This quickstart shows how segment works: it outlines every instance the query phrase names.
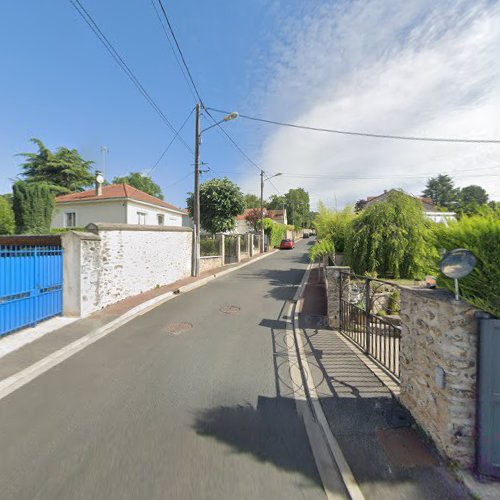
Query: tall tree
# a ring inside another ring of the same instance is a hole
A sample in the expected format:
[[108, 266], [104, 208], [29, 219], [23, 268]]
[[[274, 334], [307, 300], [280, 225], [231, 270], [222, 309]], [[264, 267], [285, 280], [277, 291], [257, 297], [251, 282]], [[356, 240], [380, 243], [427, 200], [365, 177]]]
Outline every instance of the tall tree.
[[445, 174], [441, 174], [436, 177], [428, 179], [425, 189], [422, 194], [425, 197], [431, 198], [436, 205], [444, 208], [453, 209], [459, 198], [459, 190], [455, 188], [454, 183], [451, 177]]
[[459, 215], [464, 214], [470, 215], [478, 213], [482, 207], [486, 206], [489, 198], [487, 192], [481, 186], [475, 185], [470, 185], [459, 190], [459, 201], [458, 199], [456, 210]]
[[[254, 194], [245, 194], [243, 198], [244, 198], [245, 208], [249, 209], [252, 208], [260, 208], [260, 197]], [[266, 207], [266, 203], [264, 199], [264, 207]]]
[[117, 184], [124, 183], [143, 191], [151, 195], [163, 200], [164, 198], [161, 187], [153, 181], [151, 177], [142, 174], [138, 172], [131, 172], [129, 175], [121, 177], [115, 177], [113, 180], [113, 184]]
[[479, 205], [483, 205], [488, 203], [488, 195], [485, 189], [480, 186], [476, 185], [470, 185], [465, 187], [460, 190], [460, 202], [464, 204], [476, 203]]
[[[242, 213], [245, 208], [243, 195], [239, 187], [234, 183], [225, 177], [222, 179], [218, 178], [212, 179], [201, 184], [200, 189], [200, 219], [201, 227], [208, 232], [214, 234], [220, 232], [225, 232], [233, 230], [236, 226], [236, 216]], [[194, 202], [194, 198], [193, 193], [190, 193], [187, 199], [188, 210], [193, 214]]]
[[92, 161], [87, 161], [82, 158], [76, 149], [69, 149], [62, 146], [54, 153], [47, 148], [41, 140], [34, 138], [30, 140], [39, 147], [37, 153], [20, 153], [27, 160], [21, 166], [23, 170], [23, 175], [27, 183], [43, 183], [47, 185], [52, 192], [57, 194], [81, 191], [93, 184], [94, 180], [94, 176], [91, 171]]
[[10, 201], [4, 196], [0, 196], [0, 235], [13, 234], [15, 229], [15, 222], [14, 215]]
[[392, 191], [385, 200], [374, 204], [362, 211], [349, 225], [345, 241], [348, 262], [357, 274], [374, 273], [379, 276], [397, 278], [415, 278], [420, 277], [424, 274], [433, 250], [428, 243], [429, 229], [432, 222], [425, 217], [422, 204], [416, 199], [398, 191]]
[[[267, 208], [273, 210], [280, 210], [284, 208], [286, 208], [286, 196], [271, 195], [268, 202], [267, 203]], [[260, 204], [259, 202], [259, 206], [260, 208]]]
[[51, 223], [54, 206], [54, 196], [49, 185], [42, 183], [28, 183], [20, 181], [13, 184], [13, 207], [17, 233], [42, 233], [49, 232]]
[[294, 189], [290, 189], [285, 195], [286, 202], [285, 206], [287, 210], [287, 217], [288, 223], [300, 227], [304, 227], [308, 221], [308, 217], [310, 210], [310, 203], [309, 194], [302, 188], [298, 188]]

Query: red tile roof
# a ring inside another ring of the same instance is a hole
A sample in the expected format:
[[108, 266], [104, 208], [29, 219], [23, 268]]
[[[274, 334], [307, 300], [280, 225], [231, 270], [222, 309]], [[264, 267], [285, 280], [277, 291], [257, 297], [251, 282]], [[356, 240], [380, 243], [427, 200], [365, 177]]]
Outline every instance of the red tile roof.
[[[282, 219], [284, 214], [284, 210], [269, 210], [265, 208], [264, 209], [264, 217], [270, 218], [273, 219]], [[246, 216], [255, 210], [260, 214], [260, 207], [258, 208], [251, 208], [245, 209], [245, 211], [241, 214], [236, 217], [237, 220], [245, 220]]]
[[83, 192], [79, 192], [57, 196], [56, 199], [56, 203], [64, 203], [86, 201], [99, 201], [104, 199], [123, 198], [128, 198], [134, 200], [152, 204], [184, 213], [188, 213], [186, 211], [157, 198], [127, 184], [113, 184], [102, 187], [102, 194], [98, 196], [96, 193], [95, 188]]

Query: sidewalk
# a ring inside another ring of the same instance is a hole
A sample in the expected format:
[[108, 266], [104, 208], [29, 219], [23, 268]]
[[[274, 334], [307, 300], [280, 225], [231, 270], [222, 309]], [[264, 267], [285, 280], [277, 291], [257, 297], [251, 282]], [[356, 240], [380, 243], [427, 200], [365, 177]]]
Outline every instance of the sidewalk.
[[[202, 273], [199, 277], [189, 277], [166, 286], [151, 290], [123, 300], [105, 308], [87, 317], [75, 320], [58, 329], [44, 333], [41, 337], [31, 341], [33, 329], [25, 329], [0, 338], [0, 343], [4, 340], [10, 341], [16, 336], [16, 343], [23, 346], [0, 357], [0, 382], [16, 374], [79, 339], [100, 328], [110, 324], [133, 309], [137, 308], [137, 315], [146, 312], [163, 301], [169, 300], [178, 293], [186, 292], [216, 277], [225, 275], [233, 270], [270, 255], [276, 251], [271, 251], [263, 255], [245, 259], [240, 262]], [[23, 335], [28, 342], [23, 345]], [[43, 328], [43, 322], [39, 326]]]
[[402, 406], [380, 377], [365, 363], [363, 355], [347, 339], [327, 326], [326, 293], [324, 283], [318, 282], [318, 269], [313, 269], [305, 289], [302, 309], [299, 316], [300, 333], [304, 336], [307, 356], [317, 393], [329, 425], [343, 452], [366, 499], [449, 499], [471, 498], [454, 477], [429, 443], [425, 442], [419, 434], [410, 415]]

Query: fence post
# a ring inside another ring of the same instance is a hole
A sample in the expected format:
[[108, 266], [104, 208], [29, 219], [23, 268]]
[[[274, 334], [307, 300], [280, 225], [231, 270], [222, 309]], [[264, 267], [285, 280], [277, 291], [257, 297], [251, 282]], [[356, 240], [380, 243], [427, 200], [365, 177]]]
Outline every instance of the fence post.
[[365, 331], [366, 329], [365, 344], [365, 353], [368, 354], [370, 353], [370, 332], [371, 328], [370, 319], [371, 304], [370, 293], [370, 279], [366, 277], [365, 288], [365, 318], [366, 326]]
[[240, 262], [241, 258], [241, 250], [240, 246], [241, 240], [241, 235], [237, 235], [236, 238], [236, 262]]
[[225, 263], [225, 235], [223, 234], [219, 234], [219, 253], [221, 256], [222, 260], [222, 264], [224, 267]]
[[329, 324], [332, 328], [339, 329], [341, 326], [341, 296], [342, 288], [348, 285], [349, 281], [349, 277], [350, 267], [346, 266], [327, 266], [325, 279], [327, 291], [327, 299]]
[[249, 233], [248, 236], [248, 246], [249, 256], [250, 258], [253, 257], [254, 253], [254, 247], [253, 249], [254, 239], [254, 235], [251, 233]]

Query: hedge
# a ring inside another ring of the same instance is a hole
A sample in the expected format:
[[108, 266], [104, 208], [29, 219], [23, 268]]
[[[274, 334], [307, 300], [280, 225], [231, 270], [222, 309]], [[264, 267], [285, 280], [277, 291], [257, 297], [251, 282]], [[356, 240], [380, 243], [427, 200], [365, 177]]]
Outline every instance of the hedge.
[[[475, 306], [500, 318], [500, 212], [491, 210], [485, 210], [478, 215], [464, 216], [458, 221], [450, 223], [448, 227], [441, 224], [436, 225], [433, 234], [435, 247], [441, 251], [447, 251], [458, 248], [464, 248], [473, 252], [477, 259], [477, 265], [470, 275], [459, 280], [460, 296]], [[438, 274], [438, 284], [454, 291], [454, 281], [440, 274]]]
[[219, 241], [216, 239], [200, 239], [200, 256], [216, 256], [220, 255], [219, 245]]

